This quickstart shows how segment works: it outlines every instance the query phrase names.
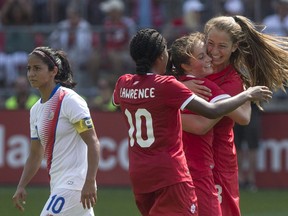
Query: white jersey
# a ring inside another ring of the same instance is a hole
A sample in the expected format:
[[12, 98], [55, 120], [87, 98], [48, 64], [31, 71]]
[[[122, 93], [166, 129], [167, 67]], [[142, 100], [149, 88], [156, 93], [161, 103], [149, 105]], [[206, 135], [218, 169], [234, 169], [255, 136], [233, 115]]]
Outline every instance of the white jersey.
[[82, 190], [86, 176], [88, 164], [87, 163], [87, 147], [77, 131], [74, 124], [84, 119], [90, 119], [90, 112], [84, 99], [79, 96], [75, 91], [61, 86], [57, 86], [46, 103], [41, 103], [41, 99], [31, 108], [30, 115], [30, 121], [31, 139], [39, 139], [45, 150], [45, 157], [47, 164], [47, 168], [50, 178], [50, 184], [51, 190], [57, 188], [61, 188], [77, 190]]

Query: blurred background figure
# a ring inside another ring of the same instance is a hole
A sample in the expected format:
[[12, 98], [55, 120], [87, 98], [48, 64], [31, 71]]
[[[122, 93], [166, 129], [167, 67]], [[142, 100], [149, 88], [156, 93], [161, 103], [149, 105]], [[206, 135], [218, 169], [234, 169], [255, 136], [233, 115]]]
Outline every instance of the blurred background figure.
[[49, 2], [48, 3], [50, 11], [49, 10], [50, 19], [52, 23], [56, 23], [61, 21], [65, 19], [66, 18], [66, 14], [62, 12], [66, 11], [67, 5], [71, 4], [71, 2], [75, 2], [75, 0], [45, 0]]
[[184, 18], [183, 16], [185, 26], [189, 32], [201, 31], [203, 23], [201, 18], [201, 14], [204, 10], [204, 5], [198, 0], [188, 0], [183, 3], [183, 10]]
[[165, 38], [166, 38], [168, 45], [168, 46], [179, 37], [183, 36], [192, 32], [200, 31], [201, 33], [203, 30], [203, 22], [202, 15], [205, 9], [204, 4], [203, 4], [198, 0], [186, 0], [183, 4], [181, 17], [176, 17], [174, 18], [168, 23], [163, 27], [162, 33]]
[[86, 85], [89, 80], [90, 80], [85, 73], [85, 68], [89, 58], [92, 52], [92, 34], [91, 27], [90, 23], [81, 16], [80, 9], [77, 4], [72, 2], [73, 3], [69, 4], [66, 10], [66, 18], [58, 23], [56, 28], [51, 34], [49, 38], [49, 45], [53, 48], [57, 48], [62, 49], [66, 52], [71, 63], [72, 69], [74, 73], [75, 80], [78, 84], [80, 88]]
[[264, 18], [262, 22], [266, 27], [264, 30], [265, 33], [275, 34], [281, 36], [288, 36], [288, 0], [273, 0], [271, 5], [274, 10], [274, 13], [265, 17]]
[[[288, 0], [272, 0], [271, 5], [274, 10], [273, 14], [269, 15], [264, 18], [262, 22], [265, 27], [266, 28], [262, 31], [269, 34], [271, 34], [281, 36], [288, 36]], [[277, 104], [277, 102], [282, 103], [286, 100], [288, 99], [287, 94], [281, 90], [279, 90], [273, 94], [273, 99]], [[286, 91], [288, 90], [286, 87]]]
[[175, 10], [169, 10], [169, 7], [167, 7], [167, 0], [141, 0], [135, 1], [131, 0], [133, 1], [128, 1], [132, 10], [132, 16], [137, 23], [140, 28], [146, 27], [150, 27], [152, 26], [157, 29], [162, 27], [166, 22], [168, 17], [173, 17], [173, 16], [177, 10], [174, 9], [178, 6], [174, 2], [174, 6], [173, 9]]
[[26, 77], [24, 76], [20, 76], [14, 81], [12, 96], [6, 99], [5, 104], [4, 102], [5, 107], [3, 108], [11, 110], [22, 109], [26, 109], [28, 110], [38, 101], [39, 97], [38, 95], [32, 92], [30, 85]]
[[[4, 4], [1, 9], [1, 20], [3, 27], [10, 27], [5, 33], [5, 43], [4, 50], [6, 53], [10, 53], [23, 51], [27, 52], [31, 51], [34, 47], [34, 43], [33, 33], [29, 30], [28, 26], [32, 26], [33, 11], [32, 10], [32, 4], [31, 0], [7, 0]], [[12, 27], [18, 27], [17, 29]], [[18, 29], [22, 26], [23, 28]]]
[[237, 151], [238, 164], [239, 172], [239, 187], [242, 189], [247, 189], [255, 192], [257, 190], [256, 183], [256, 163], [257, 153], [260, 141], [261, 134], [261, 123], [260, 116], [261, 114], [259, 108], [253, 103], [251, 103], [251, 119], [249, 124], [245, 126], [235, 124], [234, 129], [234, 139]]
[[114, 106], [112, 103], [112, 96], [115, 84], [115, 82], [105, 77], [101, 77], [98, 81], [96, 86], [97, 88], [97, 95], [90, 100], [89, 107], [94, 110], [110, 112], [113, 112], [118, 110], [118, 107]]
[[102, 62], [101, 68], [102, 66], [108, 74], [116, 79], [121, 75], [128, 72], [133, 65], [129, 53], [128, 48], [131, 37], [136, 31], [136, 24], [134, 20], [130, 17], [125, 15], [125, 6], [122, 0], [106, 0], [100, 4], [100, 9], [105, 13], [105, 17], [103, 22], [104, 38], [104, 43], [102, 53], [102, 58], [106, 60]]
[[244, 5], [242, 1], [243, 0], [226, 0], [226, 2], [224, 4], [224, 9], [225, 15], [230, 16], [239, 15], [243, 15], [244, 11]]
[[103, 0], [86, 0], [87, 4], [86, 2], [87, 7], [86, 10], [87, 10], [86, 14], [88, 22], [92, 25], [101, 25], [103, 23], [103, 19], [105, 14], [100, 10], [99, 5]]
[[22, 74], [26, 74], [26, 69], [27, 53], [31, 51], [35, 45], [35, 35], [33, 31], [31, 31], [32, 25], [32, 0], [8, 0], [1, 3], [2, 7], [0, 9], [1, 21], [2, 27], [0, 24], [0, 85], [1, 91], [4, 91], [3, 87], [9, 89], [17, 77]]

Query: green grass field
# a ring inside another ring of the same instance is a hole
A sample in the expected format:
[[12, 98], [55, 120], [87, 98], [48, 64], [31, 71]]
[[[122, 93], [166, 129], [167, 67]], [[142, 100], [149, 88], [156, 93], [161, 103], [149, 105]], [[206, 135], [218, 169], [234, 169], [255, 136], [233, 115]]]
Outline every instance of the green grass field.
[[[288, 216], [288, 190], [282, 190], [260, 190], [257, 192], [241, 191], [241, 206], [242, 216]], [[98, 202], [94, 209], [96, 216], [140, 216], [134, 203], [132, 192], [129, 188], [110, 188], [106, 187], [102, 188], [100, 186], [98, 194]], [[15, 187], [0, 187], [0, 216], [38, 216], [48, 196], [50, 190], [46, 187], [33, 187], [27, 188], [28, 195], [27, 199], [25, 212], [22, 213], [15, 209], [11, 200], [12, 196], [15, 191]]]

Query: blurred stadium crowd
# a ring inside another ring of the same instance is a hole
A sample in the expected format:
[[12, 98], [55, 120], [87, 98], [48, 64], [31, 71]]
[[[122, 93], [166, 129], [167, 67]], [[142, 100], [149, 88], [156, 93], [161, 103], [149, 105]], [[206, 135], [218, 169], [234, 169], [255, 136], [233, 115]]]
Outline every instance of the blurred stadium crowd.
[[[129, 56], [128, 46], [131, 37], [140, 27], [152, 27], [158, 29], [170, 43], [176, 38], [184, 34], [195, 31], [202, 31], [203, 24], [212, 17], [220, 14], [233, 15], [237, 14], [246, 16], [258, 24], [266, 27], [263, 31], [273, 34], [288, 36], [288, 0], [149, 0], [0, 0], [0, 108], [9, 109], [22, 108], [15, 106], [16, 94], [30, 94], [32, 90], [23, 79], [26, 74], [26, 65], [27, 55], [37, 46], [48, 46], [65, 50], [72, 64], [75, 80], [78, 84], [76, 90], [87, 99], [91, 108], [107, 111], [115, 111], [110, 100], [115, 82], [119, 76], [125, 73], [133, 73], [134, 67]], [[273, 101], [268, 108], [280, 110], [287, 109], [288, 97], [283, 91], [275, 92]]]

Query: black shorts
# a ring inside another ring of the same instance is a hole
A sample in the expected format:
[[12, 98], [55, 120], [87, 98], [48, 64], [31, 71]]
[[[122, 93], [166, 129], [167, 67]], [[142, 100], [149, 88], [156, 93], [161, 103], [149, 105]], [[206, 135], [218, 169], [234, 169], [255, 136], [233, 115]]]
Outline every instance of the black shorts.
[[244, 142], [246, 141], [249, 149], [257, 149], [259, 145], [260, 135], [261, 131], [260, 114], [257, 107], [255, 108], [252, 107], [252, 111], [251, 118], [249, 125], [244, 126], [236, 124], [235, 123], [234, 130], [234, 139], [237, 150], [240, 150], [243, 143]]

